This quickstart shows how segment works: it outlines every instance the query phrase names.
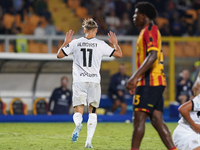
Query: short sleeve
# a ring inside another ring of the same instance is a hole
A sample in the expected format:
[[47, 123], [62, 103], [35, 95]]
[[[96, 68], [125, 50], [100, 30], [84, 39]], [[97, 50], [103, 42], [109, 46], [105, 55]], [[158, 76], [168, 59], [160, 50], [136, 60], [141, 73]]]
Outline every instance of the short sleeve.
[[73, 53], [74, 49], [73, 50], [74, 41], [71, 42], [65, 46], [61, 49], [63, 53], [67, 56]]
[[111, 47], [106, 43], [104, 41], [101, 43], [101, 47], [100, 47], [102, 50], [102, 54], [103, 56], [107, 56], [111, 57], [113, 54], [115, 50], [115, 49]]
[[159, 40], [157, 39], [161, 37], [157, 35], [159, 34], [157, 27], [155, 26], [150, 26], [150, 24], [147, 30], [145, 30], [144, 35], [144, 40], [146, 44], [147, 48], [147, 52], [152, 51], [150, 50], [154, 50], [158, 51], [159, 50], [158, 47], [158, 42]]
[[193, 108], [192, 110], [195, 111], [200, 111], [200, 94], [196, 96], [192, 101], [193, 105], [192, 104]]

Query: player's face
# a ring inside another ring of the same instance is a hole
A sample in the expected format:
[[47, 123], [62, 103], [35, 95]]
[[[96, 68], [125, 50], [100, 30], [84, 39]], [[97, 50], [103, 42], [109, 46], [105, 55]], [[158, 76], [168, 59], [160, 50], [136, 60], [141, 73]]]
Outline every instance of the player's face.
[[119, 71], [121, 75], [125, 75], [126, 71], [126, 67], [124, 65], [120, 65], [119, 67]]
[[188, 70], [183, 70], [182, 73], [182, 78], [187, 80], [190, 76], [190, 74]]
[[139, 27], [143, 27], [144, 23], [144, 19], [145, 19], [144, 15], [139, 12], [137, 7], [135, 10], [135, 14], [133, 16], [133, 21], [135, 25], [135, 26]]
[[63, 87], [67, 87], [68, 81], [66, 78], [63, 78], [61, 82], [62, 86]]

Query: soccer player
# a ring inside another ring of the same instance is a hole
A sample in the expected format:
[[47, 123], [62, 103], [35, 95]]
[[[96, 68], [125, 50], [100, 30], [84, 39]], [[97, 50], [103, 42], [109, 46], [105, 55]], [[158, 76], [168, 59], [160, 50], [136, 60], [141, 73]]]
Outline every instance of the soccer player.
[[151, 123], [157, 131], [163, 142], [167, 148], [171, 150], [175, 150], [176, 148], [173, 143], [170, 132], [164, 122], [162, 117], [163, 109], [163, 97], [162, 95], [166, 85], [165, 76], [163, 70], [163, 54], [161, 48], [161, 36], [159, 31], [157, 27], [153, 21], [157, 16], [157, 12], [155, 8], [151, 3], [147, 2], [140, 2], [135, 5], [135, 13], [133, 16], [133, 20], [136, 26], [140, 28], [141, 30], [139, 35], [137, 41], [136, 57], [137, 69], [134, 73], [130, 78], [126, 86], [131, 95], [135, 93], [133, 100], [134, 110], [134, 128], [132, 136], [132, 141], [131, 150], [139, 150], [142, 138], [143, 138], [145, 129], [145, 121], [148, 116], [151, 121]]
[[86, 148], [93, 148], [91, 143], [92, 139], [97, 123], [97, 119], [96, 110], [99, 106], [100, 98], [101, 94], [100, 79], [100, 68], [102, 56], [109, 56], [109, 57], [113, 56], [118, 58], [122, 57], [122, 53], [117, 40], [115, 33], [111, 32], [108, 33], [109, 41], [114, 47], [114, 48], [111, 47], [103, 41], [95, 38], [97, 32], [98, 26], [94, 20], [90, 18], [91, 19], [84, 20], [82, 26], [84, 30], [85, 36], [78, 39], [71, 39], [74, 32], [71, 30], [66, 33], [66, 37], [64, 43], [58, 51], [57, 56], [58, 58], [62, 58], [71, 54], [73, 54], [73, 96], [72, 100], [74, 109], [73, 119], [76, 126], [72, 134], [71, 138], [72, 142], [76, 142], [78, 138], [80, 132], [82, 128], [82, 118], [84, 107], [84, 105], [88, 105], [89, 109], [89, 118], [87, 124], [87, 139], [85, 145]]
[[[178, 149], [183, 150], [200, 150], [200, 117], [200, 94], [193, 99], [183, 104], [179, 107], [179, 112], [181, 113], [182, 117], [178, 122], [179, 124], [176, 128], [173, 133], [173, 140]], [[199, 93], [200, 89], [200, 71], [197, 78], [197, 79], [193, 87], [193, 91], [195, 94]]]

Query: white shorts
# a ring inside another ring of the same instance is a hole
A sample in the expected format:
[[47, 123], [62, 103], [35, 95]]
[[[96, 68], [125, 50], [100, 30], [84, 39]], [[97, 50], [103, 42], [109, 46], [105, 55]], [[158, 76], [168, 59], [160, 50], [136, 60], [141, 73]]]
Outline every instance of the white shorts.
[[192, 150], [200, 146], [200, 134], [198, 134], [191, 129], [187, 129], [183, 127], [180, 125], [178, 125], [174, 131], [173, 134], [173, 141], [178, 150]]
[[86, 106], [90, 104], [94, 107], [98, 108], [99, 106], [101, 94], [101, 88], [100, 83], [88, 82], [75, 82], [77, 83], [73, 83], [72, 90], [73, 88], [73, 99], [72, 97], [73, 106], [84, 105]]

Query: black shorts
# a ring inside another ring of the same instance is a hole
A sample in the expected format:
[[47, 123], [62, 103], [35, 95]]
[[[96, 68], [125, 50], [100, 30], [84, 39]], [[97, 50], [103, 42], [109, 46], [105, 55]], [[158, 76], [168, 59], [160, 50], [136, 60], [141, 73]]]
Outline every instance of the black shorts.
[[138, 86], [136, 89], [135, 94], [133, 98], [134, 111], [143, 111], [149, 113], [153, 113], [154, 110], [157, 110], [163, 112], [164, 101], [163, 98], [162, 94], [163, 94], [165, 87], [166, 86]]

